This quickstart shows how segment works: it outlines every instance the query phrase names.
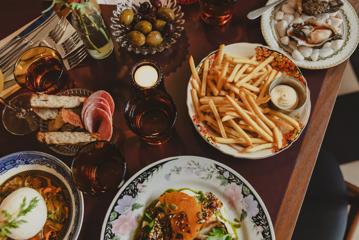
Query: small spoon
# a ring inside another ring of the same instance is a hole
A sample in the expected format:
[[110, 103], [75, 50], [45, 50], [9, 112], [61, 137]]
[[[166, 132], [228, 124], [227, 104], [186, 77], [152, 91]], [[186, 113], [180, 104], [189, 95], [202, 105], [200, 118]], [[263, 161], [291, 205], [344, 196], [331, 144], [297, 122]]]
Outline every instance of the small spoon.
[[251, 20], [253, 20], [259, 17], [265, 13], [268, 10], [272, 8], [285, 1], [287, 0], [279, 0], [275, 2], [267, 5], [265, 6], [252, 11], [247, 14], [247, 18]]

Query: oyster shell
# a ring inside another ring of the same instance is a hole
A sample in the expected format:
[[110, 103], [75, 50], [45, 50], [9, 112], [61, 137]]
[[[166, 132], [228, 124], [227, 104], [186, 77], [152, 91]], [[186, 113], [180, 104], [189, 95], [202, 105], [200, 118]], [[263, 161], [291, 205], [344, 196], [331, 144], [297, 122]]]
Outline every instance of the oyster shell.
[[305, 14], [314, 16], [325, 13], [332, 13], [337, 11], [343, 6], [343, 2], [340, 0], [297, 0], [297, 11], [300, 13], [305, 13]]
[[325, 44], [326, 42], [334, 40], [341, 39], [342, 36], [335, 28], [328, 24], [319, 23], [313, 19], [307, 19], [304, 23], [300, 24], [292, 24], [288, 27], [287, 31], [287, 35], [292, 39], [296, 41], [299, 46], [315, 47], [319, 47]]

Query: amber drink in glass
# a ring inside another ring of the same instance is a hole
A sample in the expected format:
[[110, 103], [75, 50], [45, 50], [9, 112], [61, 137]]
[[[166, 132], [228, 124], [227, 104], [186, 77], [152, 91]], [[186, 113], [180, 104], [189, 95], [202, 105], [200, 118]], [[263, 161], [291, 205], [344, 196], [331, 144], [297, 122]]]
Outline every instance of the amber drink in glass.
[[126, 164], [118, 148], [114, 145], [110, 143], [102, 141], [90, 143], [80, 149], [80, 150], [73, 160], [72, 165], [72, 173], [74, 181], [78, 188], [85, 193], [92, 195], [118, 189], [123, 183], [126, 171]]
[[209, 23], [208, 24], [221, 26], [226, 24], [232, 18], [233, 14], [233, 8], [237, 0], [200, 0], [201, 13], [201, 17], [205, 23]]
[[133, 68], [132, 75], [132, 84], [136, 90], [134, 95], [127, 103], [125, 109], [125, 114], [128, 125], [132, 131], [140, 137], [147, 143], [153, 145], [157, 145], [165, 143], [170, 139], [177, 115], [175, 104], [170, 96], [165, 90], [162, 83], [162, 75], [158, 66], [151, 62], [144, 61], [138, 64]]

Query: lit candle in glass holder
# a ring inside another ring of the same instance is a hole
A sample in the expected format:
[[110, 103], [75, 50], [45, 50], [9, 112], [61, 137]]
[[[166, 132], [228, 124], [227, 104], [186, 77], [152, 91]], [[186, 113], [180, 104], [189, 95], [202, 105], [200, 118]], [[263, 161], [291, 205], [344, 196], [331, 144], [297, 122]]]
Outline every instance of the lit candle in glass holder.
[[138, 88], [142, 90], [150, 89], [155, 88], [159, 85], [162, 79], [161, 73], [159, 67], [153, 63], [148, 61], [143, 61], [138, 64], [133, 68], [132, 75], [132, 80], [134, 85]]

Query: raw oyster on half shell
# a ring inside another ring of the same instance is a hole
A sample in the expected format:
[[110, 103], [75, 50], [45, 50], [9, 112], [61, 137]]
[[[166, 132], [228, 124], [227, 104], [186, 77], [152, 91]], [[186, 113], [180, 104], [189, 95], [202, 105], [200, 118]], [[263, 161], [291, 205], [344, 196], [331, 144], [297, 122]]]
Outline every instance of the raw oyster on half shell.
[[297, 6], [297, 11], [301, 14], [302, 12], [308, 15], [316, 16], [320, 14], [328, 13], [332, 13], [337, 11], [343, 6], [343, 2], [340, 0], [295, 0], [297, 1], [296, 8]]
[[292, 39], [297, 42], [297, 46], [318, 47], [322, 46], [326, 43], [333, 40], [342, 39], [342, 34], [338, 33], [336, 29], [330, 25], [317, 22], [315, 19], [307, 19], [304, 23], [296, 24], [292, 24], [288, 27], [287, 31], [287, 35]]

